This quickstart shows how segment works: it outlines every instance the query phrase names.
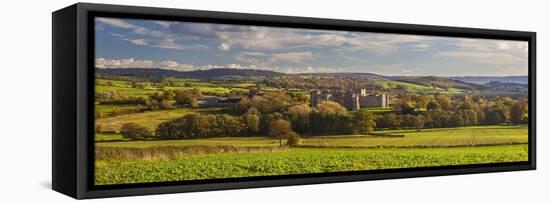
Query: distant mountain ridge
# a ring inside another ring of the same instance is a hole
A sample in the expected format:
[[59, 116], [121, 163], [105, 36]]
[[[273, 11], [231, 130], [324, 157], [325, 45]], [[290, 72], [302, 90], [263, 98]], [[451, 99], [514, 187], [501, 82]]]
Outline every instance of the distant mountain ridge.
[[387, 76], [371, 73], [309, 73], [289, 74], [267, 70], [249, 69], [221, 68], [205, 70], [183, 71], [155, 68], [96, 68], [96, 73], [101, 75], [124, 76], [157, 77], [185, 77], [205, 79], [206, 78], [213, 78], [229, 76], [252, 77], [267, 77], [290, 76], [294, 75], [303, 76], [320, 76], [341, 77], [366, 79], [375, 81], [380, 80], [398, 80], [427, 85], [433, 85], [442, 86], [448, 83], [458, 86], [471, 88], [477, 85], [486, 84], [492, 82], [511, 83], [528, 84], [528, 76], [505, 76], [501, 77], [495, 76], [462, 76], [458, 77], [424, 76]]
[[504, 76], [500, 77], [492, 76], [464, 76], [462, 77], [449, 77], [450, 79], [457, 80], [469, 83], [480, 84], [486, 84], [491, 82], [512, 83], [527, 84], [528, 82], [528, 76]]

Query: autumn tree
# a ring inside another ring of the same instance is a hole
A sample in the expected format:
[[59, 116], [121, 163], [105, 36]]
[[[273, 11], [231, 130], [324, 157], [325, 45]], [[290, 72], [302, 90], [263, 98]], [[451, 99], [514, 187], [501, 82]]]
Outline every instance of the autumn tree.
[[414, 119], [414, 124], [417, 131], [421, 131], [422, 127], [423, 129], [426, 121], [426, 120], [424, 116], [422, 115], [417, 115]]
[[394, 113], [388, 113], [384, 115], [382, 119], [381, 119], [385, 126], [392, 129], [397, 129], [400, 125], [399, 119], [398, 119], [396, 114]]
[[292, 124], [293, 131], [294, 130], [298, 132], [303, 133], [307, 133], [310, 126], [310, 117], [311, 109], [309, 106], [305, 105], [296, 105], [289, 108], [287, 114], [288, 119]]
[[462, 105], [461, 104], [460, 109], [465, 110], [471, 110], [475, 108], [475, 104], [472, 98], [471, 97], [471, 96], [466, 95], [464, 98]]
[[416, 97], [416, 108], [419, 109], [426, 109], [429, 102], [430, 102], [431, 98], [429, 95], [420, 95]]
[[244, 129], [248, 132], [252, 134], [257, 134], [260, 130], [260, 117], [257, 115], [251, 114], [247, 114], [249, 115], [243, 115], [242, 117], [242, 121], [244, 125]]
[[450, 110], [452, 107], [452, 102], [449, 96], [445, 95], [439, 95], [435, 96], [435, 98], [436, 101], [443, 110]]
[[319, 112], [324, 113], [332, 113], [342, 115], [347, 115], [347, 109], [339, 104], [340, 103], [329, 101], [325, 102], [318, 103], [316, 107]]
[[269, 136], [280, 139], [279, 140], [280, 146], [282, 146], [282, 141], [284, 138], [288, 138], [288, 137], [291, 133], [295, 133], [292, 130], [290, 122], [287, 121], [282, 119], [277, 119], [279, 120], [272, 121], [269, 126]]
[[427, 110], [436, 110], [441, 109], [441, 105], [434, 101], [432, 101], [428, 103], [426, 107]]
[[366, 108], [364, 108], [356, 111], [353, 115], [353, 133], [358, 134], [369, 134], [373, 131], [376, 126], [375, 118], [373, 114], [369, 112]]
[[199, 106], [198, 105], [198, 99], [202, 97], [202, 93], [199, 89], [193, 88], [194, 89], [178, 90], [174, 91], [174, 98], [176, 102], [176, 104], [181, 105], [187, 105], [194, 108]]
[[149, 136], [149, 132], [146, 127], [140, 125], [134, 122], [128, 122], [130, 123], [126, 123], [121, 127], [120, 132], [124, 138], [131, 139], [133, 140], [147, 138], [145, 137]]
[[519, 101], [513, 105], [510, 112], [511, 120], [514, 124], [523, 124], [528, 122], [528, 105], [527, 101]]

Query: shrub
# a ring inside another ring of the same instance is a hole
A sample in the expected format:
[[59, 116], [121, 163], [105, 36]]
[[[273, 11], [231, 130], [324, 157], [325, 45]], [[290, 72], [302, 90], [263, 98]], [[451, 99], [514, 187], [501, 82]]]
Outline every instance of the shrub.
[[95, 128], [95, 133], [101, 133], [104, 131], [102, 129], [102, 125], [101, 124], [97, 124]]
[[149, 132], [146, 127], [140, 125], [134, 122], [129, 122], [131, 123], [126, 123], [121, 127], [121, 131], [120, 132], [124, 138], [126, 138], [134, 140], [139, 139], [143, 139], [149, 136]]
[[300, 136], [296, 133], [293, 132], [289, 134], [287, 138], [287, 144], [292, 147], [293, 147], [297, 146], [301, 144], [301, 140]]

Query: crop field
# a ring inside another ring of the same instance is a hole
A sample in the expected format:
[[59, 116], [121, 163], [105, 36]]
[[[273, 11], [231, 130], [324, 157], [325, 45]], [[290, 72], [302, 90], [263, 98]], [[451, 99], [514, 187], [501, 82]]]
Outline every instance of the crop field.
[[[259, 176], [365, 170], [472, 164], [526, 161], [528, 157], [527, 144], [527, 126], [476, 126], [471, 127], [436, 129], [428, 129], [418, 132], [414, 130], [395, 130], [379, 131], [374, 135], [344, 135], [336, 136], [304, 137], [301, 146], [293, 148], [279, 146], [278, 140], [266, 137], [225, 137], [179, 140], [137, 141], [124, 141], [119, 134], [96, 134], [96, 153], [109, 154], [96, 157], [96, 184], [137, 183], [182, 180], [191, 180]], [[387, 137], [382, 134], [404, 134], [404, 137]]]
[[[133, 148], [141, 148], [164, 147], [175, 147], [195, 145], [210, 146], [279, 146], [279, 141], [275, 139], [266, 137], [219, 137], [217, 138], [203, 138], [199, 139], [179, 140], [169, 140], [147, 141], [129, 141], [107, 142], [97, 142], [95, 146], [106, 147]], [[109, 134], [102, 134], [101, 137], [107, 139], [106, 136], [109, 136]], [[117, 136], [115, 135], [112, 139], [120, 138], [122, 141], [122, 136]]]
[[521, 126], [477, 126], [475, 127], [447, 128], [435, 129], [425, 129], [419, 132], [412, 130], [392, 130], [377, 132], [375, 134], [401, 134], [405, 137], [393, 137], [395, 138], [372, 136], [352, 136], [348, 135], [344, 136], [316, 137], [312, 138], [304, 138], [303, 143], [304, 146], [322, 147], [401, 147], [445, 147], [468, 146], [496, 145], [511, 144], [522, 144], [528, 142], [527, 131], [527, 127]]
[[472, 164], [528, 161], [527, 145], [510, 145], [508, 146], [473, 147], [449, 148], [399, 149], [368, 149], [346, 148], [294, 148], [282, 151], [241, 153], [228, 153], [204, 155], [191, 155], [170, 160], [96, 160], [95, 177], [97, 185], [190, 180], [229, 178], [256, 176], [285, 175], [308, 173], [337, 172], [342, 171], [389, 169]]
[[[523, 144], [528, 142], [527, 131], [527, 127], [521, 126], [475, 126], [473, 127], [468, 127], [437, 129], [426, 129], [419, 132], [415, 130], [389, 130], [376, 132], [376, 134], [403, 134], [405, 137], [384, 137], [369, 135], [346, 135], [332, 136], [310, 137], [303, 137], [302, 146], [307, 147], [359, 147], [369, 148], [374, 147], [401, 148], [439, 147], [476, 146], [514, 144]], [[108, 147], [123, 147], [138, 148], [151, 147], [174, 146], [204, 145], [215, 146], [225, 145], [244, 146], [278, 146], [278, 140], [266, 137], [222, 137], [218, 138], [209, 138], [182, 140], [135, 141], [115, 142], [100, 142], [96, 143], [97, 146]], [[103, 139], [109, 139], [108, 135], [103, 135]], [[115, 136], [109, 140], [117, 139]]]

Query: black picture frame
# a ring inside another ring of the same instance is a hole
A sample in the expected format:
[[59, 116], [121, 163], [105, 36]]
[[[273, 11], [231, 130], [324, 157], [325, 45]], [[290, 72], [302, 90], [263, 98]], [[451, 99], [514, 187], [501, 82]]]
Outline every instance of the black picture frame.
[[[528, 32], [436, 26], [329, 19], [205, 11], [97, 4], [78, 3], [52, 13], [52, 53], [53, 94], [52, 99], [53, 118], [52, 127], [52, 189], [77, 199], [139, 195], [264, 187], [328, 183], [418, 177], [512, 171], [536, 170], [536, 32]], [[515, 40], [528, 41], [529, 111], [529, 162], [414, 168], [315, 174], [304, 174], [288, 176], [253, 177], [230, 179], [114, 185], [104, 185], [98, 186], [93, 184], [94, 160], [94, 126], [94, 106], [92, 100], [94, 93], [94, 16], [166, 20], [178, 20], [232, 24], [338, 30], [441, 36]]]

